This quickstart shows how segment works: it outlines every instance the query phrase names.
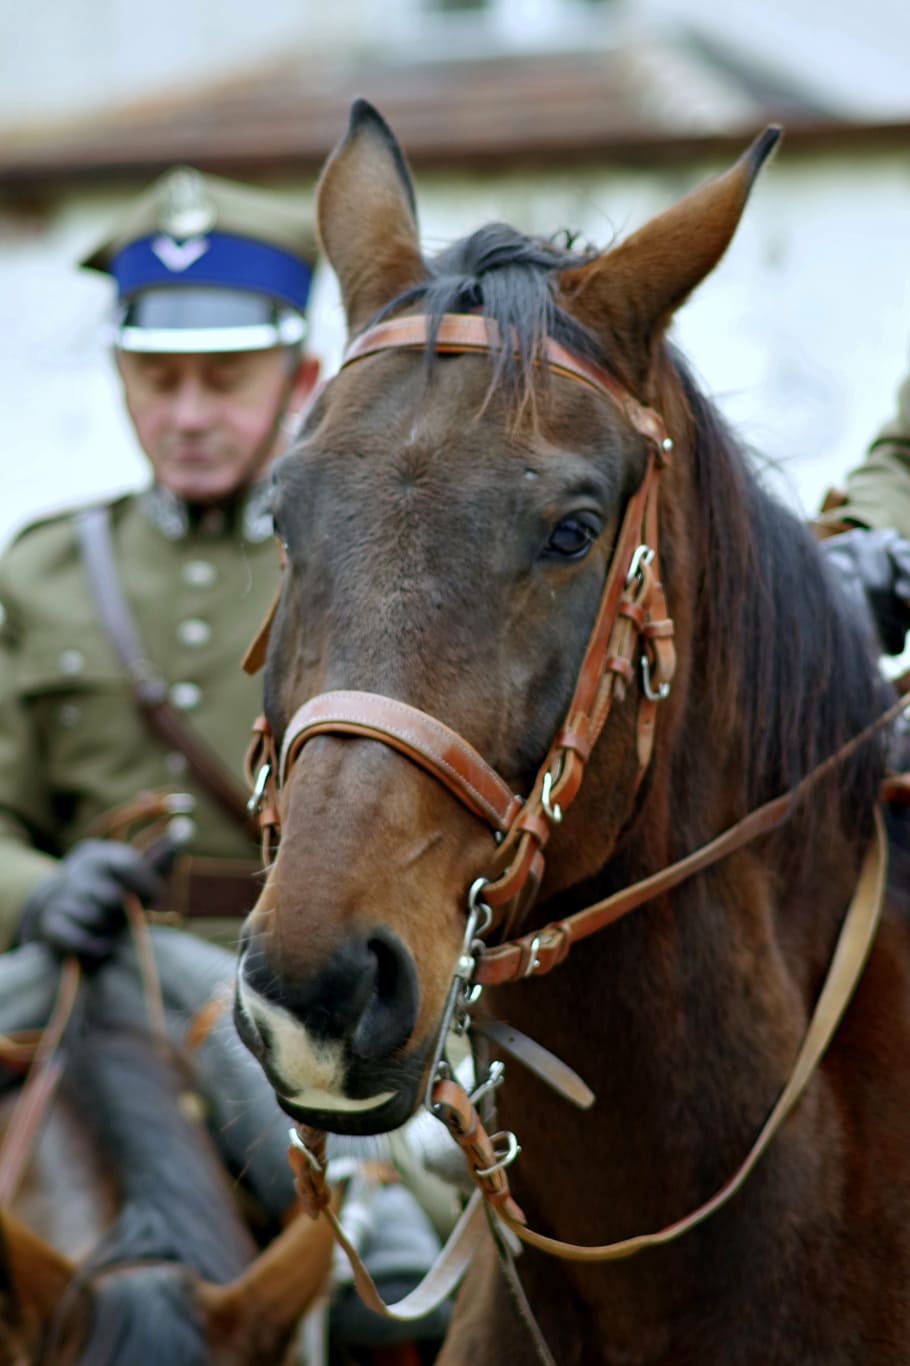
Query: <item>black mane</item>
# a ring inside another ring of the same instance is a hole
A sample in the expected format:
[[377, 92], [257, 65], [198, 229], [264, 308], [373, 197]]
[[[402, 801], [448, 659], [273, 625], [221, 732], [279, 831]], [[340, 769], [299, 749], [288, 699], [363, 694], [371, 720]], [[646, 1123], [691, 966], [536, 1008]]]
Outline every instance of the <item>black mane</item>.
[[[223, 1284], [238, 1276], [256, 1253], [254, 1245], [231, 1199], [231, 1194], [205, 1132], [181, 1114], [180, 1099], [190, 1088], [188, 1078], [171, 1058], [163, 1056], [154, 1039], [121, 1023], [115, 1030], [109, 1021], [89, 1025], [72, 1041], [63, 1083], [78, 1099], [80, 1113], [91, 1120], [97, 1142], [118, 1175], [122, 1206], [114, 1226], [81, 1269], [71, 1293], [75, 1298], [84, 1284], [91, 1284], [96, 1293], [91, 1332], [80, 1359], [84, 1366], [138, 1366], [166, 1361], [185, 1366], [202, 1366], [209, 1357], [198, 1312], [191, 1295], [191, 1271], [208, 1281]], [[129, 1274], [107, 1274], [128, 1266]], [[67, 1303], [61, 1306], [61, 1322], [65, 1319]]]

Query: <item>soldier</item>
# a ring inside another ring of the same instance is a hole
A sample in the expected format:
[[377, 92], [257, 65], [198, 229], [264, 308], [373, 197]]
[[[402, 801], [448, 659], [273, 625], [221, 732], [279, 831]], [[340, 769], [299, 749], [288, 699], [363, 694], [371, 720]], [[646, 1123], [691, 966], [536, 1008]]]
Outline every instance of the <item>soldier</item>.
[[901, 654], [910, 624], [910, 375], [899, 388], [896, 416], [882, 428], [870, 445], [865, 462], [847, 476], [845, 492], [830, 492], [816, 525], [827, 557], [856, 606], [871, 616], [884, 653]]
[[[7, 943], [37, 941], [96, 966], [105, 961], [123, 927], [125, 894], [175, 910], [191, 931], [234, 945], [239, 924], [257, 896], [258, 851], [242, 781], [243, 759], [260, 698], [261, 682], [244, 674], [239, 664], [271, 605], [280, 573], [269, 505], [268, 470], [313, 392], [319, 365], [305, 350], [307, 304], [316, 246], [305, 215], [276, 196], [181, 167], [158, 180], [82, 265], [110, 275], [118, 293], [112, 344], [127, 411], [151, 469], [151, 484], [137, 494], [39, 521], [23, 531], [0, 559], [0, 867], [0, 929]], [[368, 1182], [359, 1198], [369, 1206], [370, 1229], [362, 1255], [393, 1291], [418, 1281], [458, 1211], [457, 1194], [421, 1168], [403, 1134], [390, 1136], [390, 1158], [404, 1183], [399, 1190]], [[106, 834], [108, 813], [162, 788], [178, 792], [183, 844], [165, 887], [153, 860]], [[335, 1313], [332, 1333], [340, 1341], [386, 1341], [390, 1331], [379, 1321]], [[446, 1307], [433, 1317], [392, 1336], [441, 1335]]]
[[166, 174], [141, 196], [106, 240], [80, 264], [111, 276], [118, 294], [112, 345], [126, 408], [152, 472], [149, 487], [108, 504], [42, 520], [22, 531], [0, 561], [0, 858], [0, 930], [6, 942], [36, 940], [94, 963], [103, 960], [122, 925], [124, 889], [149, 903], [162, 897], [160, 870], [126, 844], [106, 838], [105, 814], [147, 791], [178, 789], [183, 848], [163, 900], [197, 931], [232, 944], [241, 918], [255, 899], [256, 844], [245, 809], [242, 761], [261, 686], [241, 672], [240, 661], [275, 592], [278, 568], [269, 507], [268, 468], [314, 387], [319, 365], [305, 350], [307, 300], [315, 258], [315, 241], [305, 212], [275, 195], [181, 167]]

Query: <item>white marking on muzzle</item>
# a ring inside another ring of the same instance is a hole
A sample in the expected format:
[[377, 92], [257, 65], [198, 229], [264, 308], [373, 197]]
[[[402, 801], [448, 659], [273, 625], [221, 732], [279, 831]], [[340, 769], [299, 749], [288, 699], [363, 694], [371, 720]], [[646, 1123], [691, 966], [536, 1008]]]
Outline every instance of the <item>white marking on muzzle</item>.
[[241, 970], [237, 979], [237, 995], [240, 1008], [259, 1031], [267, 1038], [270, 1070], [280, 1083], [280, 1093], [283, 1098], [304, 1109], [344, 1112], [363, 1112], [379, 1107], [393, 1097], [394, 1091], [385, 1091], [368, 1098], [350, 1098], [344, 1094], [345, 1064], [342, 1043], [314, 1040], [303, 1023], [287, 1010], [268, 1001], [246, 983]]

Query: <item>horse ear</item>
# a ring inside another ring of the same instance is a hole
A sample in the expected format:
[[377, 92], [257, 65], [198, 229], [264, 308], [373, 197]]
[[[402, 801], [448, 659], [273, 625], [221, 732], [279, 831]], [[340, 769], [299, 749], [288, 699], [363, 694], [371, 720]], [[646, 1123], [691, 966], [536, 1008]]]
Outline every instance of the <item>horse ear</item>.
[[413, 186], [402, 150], [385, 121], [369, 102], [358, 98], [352, 105], [348, 130], [328, 160], [316, 190], [316, 216], [321, 245], [338, 278], [350, 332], [358, 331], [383, 304], [426, 277], [426, 268], [420, 253]]
[[37, 1341], [59, 1306], [65, 1292], [76, 1274], [76, 1266], [4, 1210], [0, 1215], [0, 1329], [8, 1325], [7, 1320], [12, 1317], [19, 1330], [32, 1341]]
[[206, 1319], [208, 1341], [214, 1348], [226, 1342], [243, 1351], [235, 1359], [252, 1362], [275, 1358], [275, 1353], [283, 1350], [297, 1322], [327, 1286], [333, 1256], [334, 1240], [330, 1224], [324, 1217], [314, 1221], [302, 1213], [295, 1213], [291, 1223], [237, 1279], [225, 1286], [201, 1282], [196, 1289], [196, 1296]]
[[756, 176], [780, 137], [780, 128], [768, 126], [730, 170], [698, 188], [613, 249], [582, 266], [562, 272], [559, 281], [562, 298], [570, 312], [602, 340], [607, 355], [619, 353], [629, 361], [630, 376], [637, 391], [642, 394], [659, 341], [674, 312], [719, 262], [734, 234]]

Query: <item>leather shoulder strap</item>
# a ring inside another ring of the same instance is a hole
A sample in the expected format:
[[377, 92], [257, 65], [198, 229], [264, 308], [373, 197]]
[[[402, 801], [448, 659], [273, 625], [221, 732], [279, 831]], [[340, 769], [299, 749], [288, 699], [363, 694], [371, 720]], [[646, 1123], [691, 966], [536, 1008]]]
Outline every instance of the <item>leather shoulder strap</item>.
[[171, 748], [179, 750], [187, 759], [193, 776], [213, 800], [249, 834], [255, 836], [258, 830], [248, 810], [245, 790], [216, 754], [191, 728], [168, 702], [166, 683], [153, 663], [146, 655], [121, 585], [111, 543], [109, 512], [107, 506], [93, 506], [76, 513], [75, 524], [80, 551], [99, 618], [131, 685], [138, 709], [149, 728]]

